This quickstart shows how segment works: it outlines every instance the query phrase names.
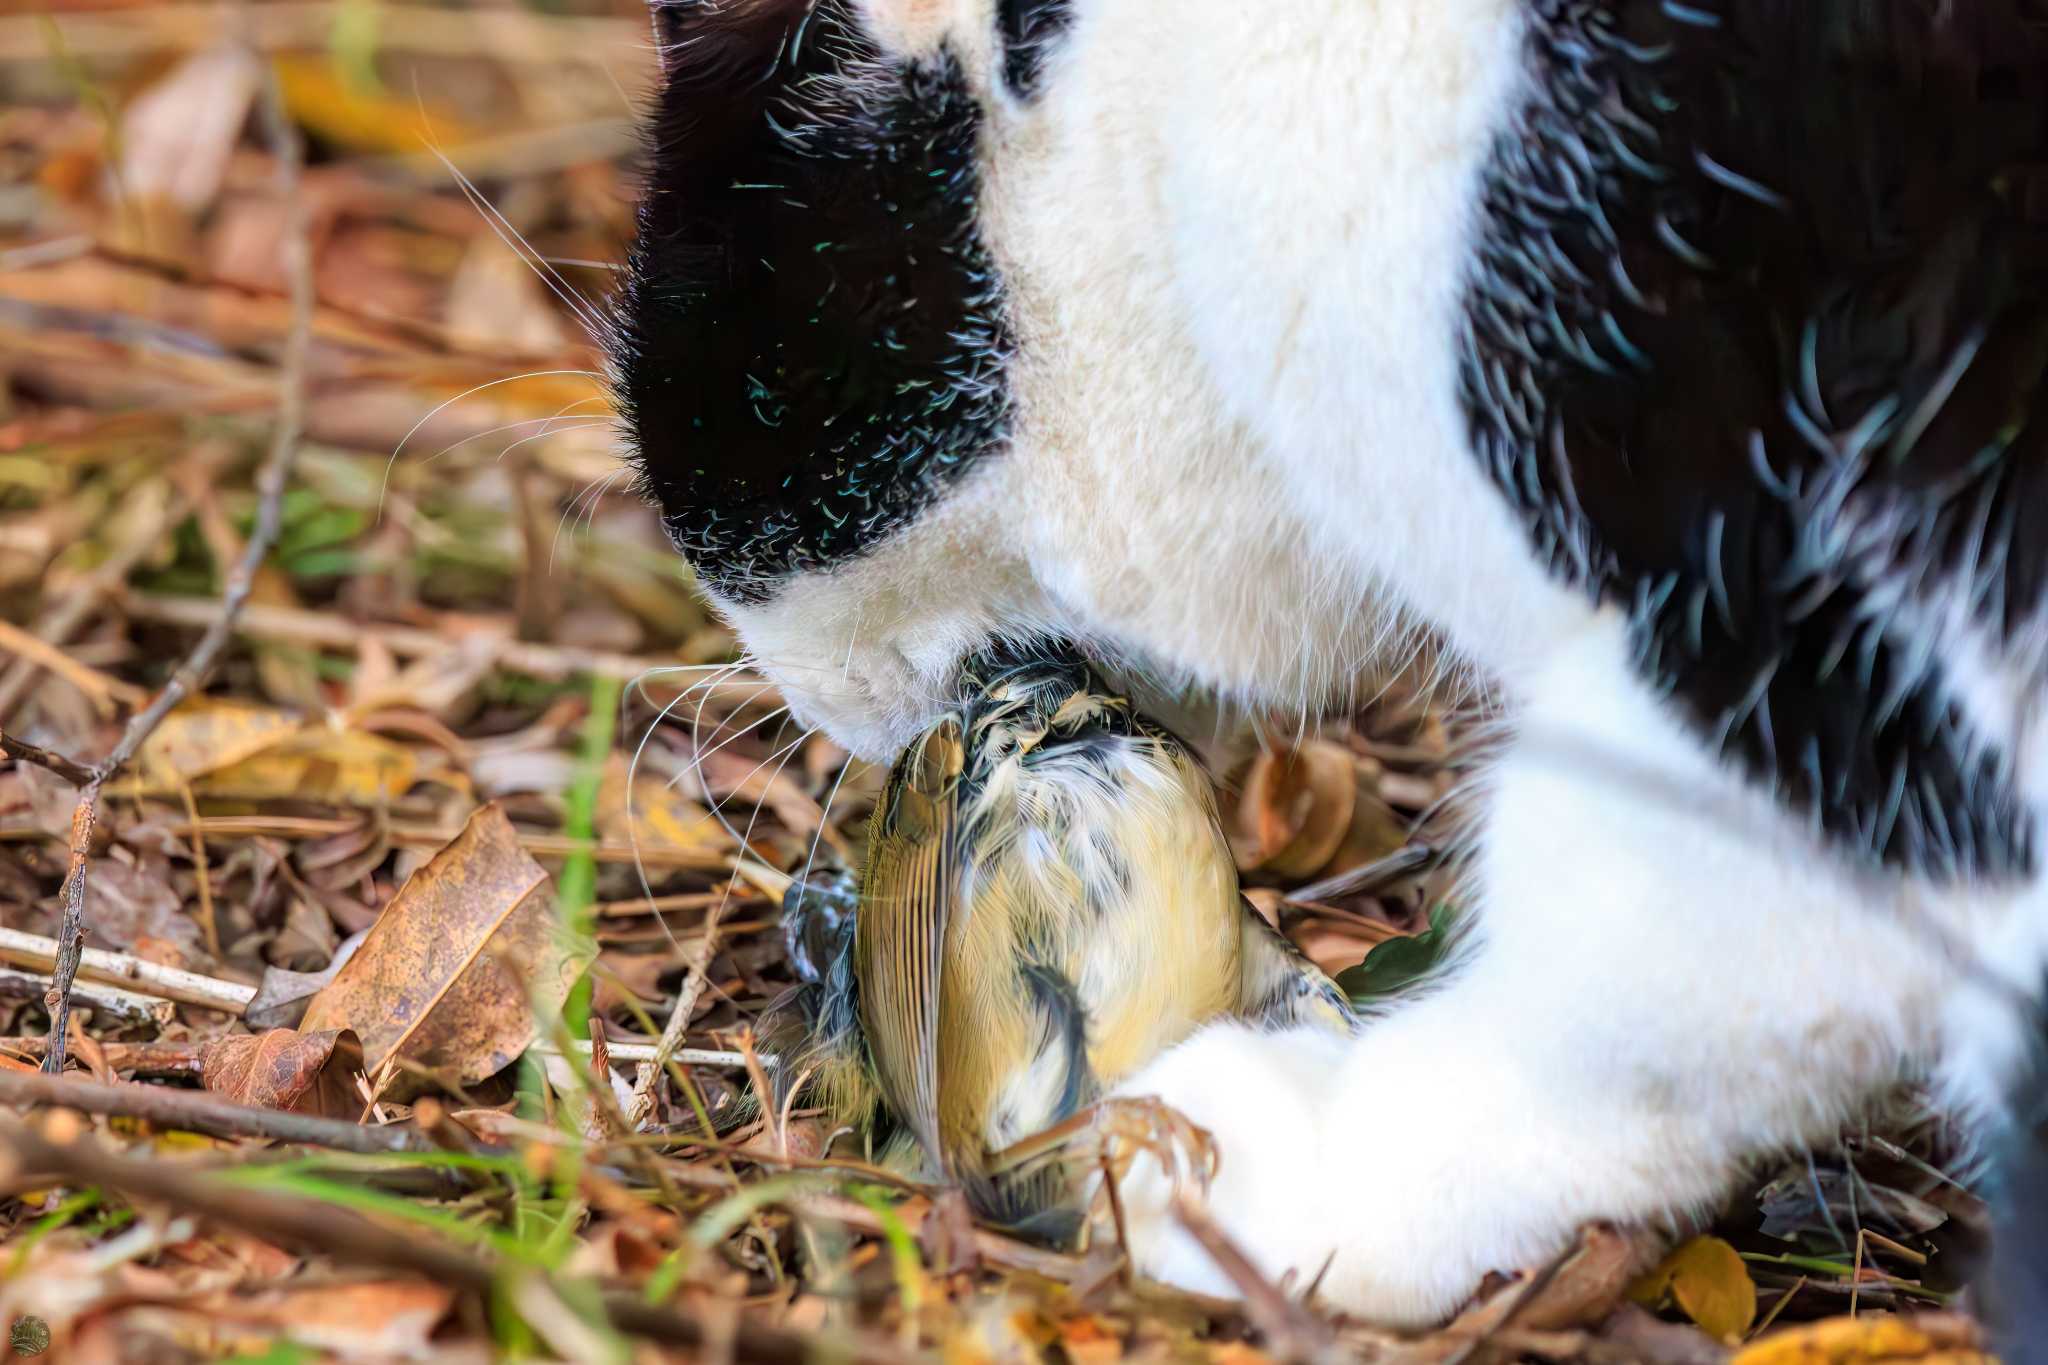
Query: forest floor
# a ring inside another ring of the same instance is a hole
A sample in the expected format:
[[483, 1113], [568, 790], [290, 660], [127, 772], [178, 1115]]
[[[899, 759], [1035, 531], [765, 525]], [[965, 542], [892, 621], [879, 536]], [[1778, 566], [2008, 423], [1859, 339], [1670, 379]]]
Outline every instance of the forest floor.
[[[1292, 1286], [1242, 1279], [1243, 1303], [1203, 1301], [1132, 1281], [1114, 1244], [1061, 1255], [968, 1226], [955, 1199], [830, 1155], [817, 1114], [737, 1126], [722, 1120], [759, 1070], [750, 1026], [789, 983], [774, 876], [853, 859], [883, 775], [795, 727], [702, 607], [623, 470], [592, 331], [632, 226], [632, 105], [651, 81], [640, 0], [438, 5], [361, 0], [237, 4], [38, 0], [0, 7], [0, 1007], [0, 1313], [10, 1354], [81, 1362], [402, 1360], [1113, 1362], [1127, 1358], [1415, 1363], [1977, 1360], [1964, 1284], [1984, 1241], [1982, 1205], [1955, 1175], [1955, 1135], [1913, 1096], [1833, 1150], [1762, 1172], [1708, 1234], [1670, 1246], [1600, 1228], [1551, 1265], [1512, 1268], [1443, 1332], [1402, 1339], [1329, 1317]], [[1457, 724], [1400, 690], [1309, 740], [1277, 740], [1220, 778], [1221, 806], [1252, 898], [1319, 964], [1385, 987], [1425, 962], [1453, 889], [1433, 854], [1462, 763]], [[67, 909], [85, 935], [56, 1077], [44, 1073]], [[1390, 1113], [1358, 1157], [1403, 1179], [1402, 1117]]]

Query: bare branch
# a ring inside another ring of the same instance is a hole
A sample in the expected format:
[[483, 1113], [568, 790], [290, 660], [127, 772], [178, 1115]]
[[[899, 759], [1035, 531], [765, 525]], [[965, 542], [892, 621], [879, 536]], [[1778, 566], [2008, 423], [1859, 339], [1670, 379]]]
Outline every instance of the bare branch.
[[260, 568], [277, 539], [282, 520], [282, 499], [298, 454], [306, 404], [306, 380], [315, 290], [306, 208], [299, 188], [304, 152], [270, 65], [264, 64], [258, 116], [278, 172], [286, 219], [283, 247], [293, 312], [280, 363], [278, 411], [269, 452], [258, 478], [259, 503], [256, 520], [240, 558], [228, 575], [219, 612], [188, 656], [149, 705], [132, 718], [113, 750], [95, 767], [82, 789], [72, 824], [71, 856], [65, 886], [53, 984], [46, 998], [50, 1016], [45, 1071], [55, 1076], [63, 1070], [72, 992], [83, 947], [88, 864], [100, 790], [105, 781], [126, 766], [164, 717], [202, 684], [234, 633], [235, 620], [247, 601]]
[[0, 1105], [54, 1105], [93, 1114], [139, 1118], [157, 1126], [227, 1138], [255, 1138], [312, 1145], [355, 1154], [421, 1153], [441, 1150], [432, 1142], [410, 1127], [372, 1126], [300, 1113], [232, 1103], [205, 1092], [144, 1083], [107, 1084], [76, 1078], [0, 1069]]
[[0, 730], [0, 752], [9, 758], [42, 767], [78, 787], [86, 786], [94, 780], [92, 770], [59, 753], [19, 740]]

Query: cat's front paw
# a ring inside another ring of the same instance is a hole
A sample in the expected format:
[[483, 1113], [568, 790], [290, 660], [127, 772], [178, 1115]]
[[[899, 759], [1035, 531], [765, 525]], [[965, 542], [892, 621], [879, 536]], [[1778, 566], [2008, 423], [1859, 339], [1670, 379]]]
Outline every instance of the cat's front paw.
[[[1142, 1275], [1200, 1293], [1233, 1298], [1240, 1292], [1176, 1211], [1176, 1201], [1193, 1201], [1269, 1279], [1305, 1285], [1339, 1246], [1343, 1229], [1328, 1218], [1324, 1121], [1341, 1050], [1326, 1032], [1310, 1029], [1270, 1032], [1239, 1024], [1216, 1024], [1169, 1052], [1118, 1089], [1123, 1120], [1102, 1130], [1131, 1258]], [[1172, 1123], [1147, 1123], [1139, 1133], [1122, 1130], [1147, 1113], [1173, 1115]], [[1178, 1140], [1191, 1129], [1201, 1137], [1197, 1145]]]
[[1321, 1304], [1387, 1326], [1428, 1326], [1447, 1318], [1476, 1291], [1487, 1272], [1536, 1265], [1568, 1242], [1580, 1220], [1598, 1217], [1597, 1198], [1579, 1208], [1595, 1187], [1562, 1171], [1557, 1185], [1527, 1183], [1513, 1127], [1468, 1112], [1469, 1076], [1362, 1055], [1359, 1040], [1338, 1039], [1316, 1027], [1276, 1032], [1225, 1023], [1201, 1031], [1118, 1089], [1123, 1097], [1152, 1097], [1204, 1132], [1214, 1160], [1208, 1181], [1185, 1159], [1172, 1171], [1155, 1144], [1129, 1148], [1117, 1188], [1129, 1253], [1140, 1274], [1199, 1293], [1239, 1298], [1245, 1289], [1222, 1270], [1176, 1202], [1191, 1201], [1266, 1281], [1298, 1295], [1314, 1285]]

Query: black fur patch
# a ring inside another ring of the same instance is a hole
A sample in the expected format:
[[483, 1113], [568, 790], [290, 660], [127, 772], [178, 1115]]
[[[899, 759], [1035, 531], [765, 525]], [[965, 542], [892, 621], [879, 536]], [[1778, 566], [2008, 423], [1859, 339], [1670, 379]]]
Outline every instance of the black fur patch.
[[1950, 665], [1911, 618], [1924, 594], [1959, 603], [1996, 649], [2010, 648], [2048, 595], [2048, 57], [2037, 0], [1527, 0], [1537, 96], [1498, 145], [1485, 184], [1483, 249], [1468, 296], [1463, 384], [1477, 451], [1558, 574], [1631, 612], [1642, 668], [1722, 750], [1836, 837], [1889, 863], [1945, 877], [2023, 875], [2035, 854], [2009, 765], [1950, 701]]
[[1019, 98], [1028, 100], [1036, 94], [1047, 52], [1072, 24], [1072, 0], [999, 0], [998, 19], [1004, 55], [1004, 73], [1006, 82]]
[[976, 234], [978, 109], [949, 56], [903, 66], [881, 59], [852, 16], [850, 0], [694, 0], [657, 11], [667, 82], [650, 125], [652, 164], [614, 342], [617, 400], [628, 421], [645, 489], [660, 502], [672, 537], [707, 582], [735, 599], [764, 600], [788, 575], [858, 555], [916, 516], [955, 476], [1000, 442], [1008, 413], [1001, 366], [1007, 349], [999, 283]]

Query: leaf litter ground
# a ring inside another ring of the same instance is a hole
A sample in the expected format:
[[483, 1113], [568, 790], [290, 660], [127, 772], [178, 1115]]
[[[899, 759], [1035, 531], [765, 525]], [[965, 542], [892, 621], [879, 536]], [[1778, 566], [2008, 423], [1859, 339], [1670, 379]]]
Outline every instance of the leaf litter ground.
[[[957, 1202], [850, 1161], [803, 1110], [731, 1131], [723, 1119], [749, 1082], [752, 1021], [790, 982], [772, 889], [807, 868], [854, 858], [880, 776], [795, 728], [692, 596], [653, 519], [626, 488], [587, 323], [631, 228], [630, 99], [650, 82], [638, 1], [434, 6], [365, 0], [215, 6], [64, 0], [0, 16], [0, 726], [12, 762], [0, 767], [0, 1299], [14, 1352], [68, 1360], [671, 1360], [1256, 1360], [1777, 1362], [1978, 1359], [1962, 1283], [1983, 1240], [1983, 1208], [1955, 1174], [1955, 1134], [1914, 1094], [1836, 1149], [1761, 1172], [1704, 1238], [1592, 1229], [1558, 1261], [1505, 1274], [1445, 1331], [1404, 1341], [1328, 1318], [1295, 1286], [1245, 1281], [1243, 1305], [1206, 1302], [1130, 1281], [1113, 1246], [1060, 1256], [970, 1226]], [[1445, 860], [1466, 753], [1457, 723], [1399, 685], [1350, 721], [1223, 765], [1225, 819], [1252, 899], [1319, 963], [1368, 995], [1425, 972], [1456, 910]], [[257, 475], [295, 394], [292, 477], [274, 504], [276, 531], [218, 666], [106, 782], [84, 844], [86, 940], [61, 1078], [40, 1074], [79, 780], [162, 688], [208, 626], [265, 510]], [[259, 118], [269, 99], [287, 116], [305, 165], [286, 177]], [[1390, 1113], [1358, 1157], [1402, 1179], [1401, 1115]], [[292, 306], [292, 250], [304, 247], [312, 306]]]

